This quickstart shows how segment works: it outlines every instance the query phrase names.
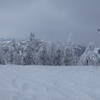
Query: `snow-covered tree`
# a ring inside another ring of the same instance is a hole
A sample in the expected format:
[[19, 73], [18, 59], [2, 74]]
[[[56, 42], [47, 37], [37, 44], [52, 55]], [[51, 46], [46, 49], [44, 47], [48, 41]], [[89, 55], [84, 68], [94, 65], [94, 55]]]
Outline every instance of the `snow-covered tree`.
[[75, 46], [73, 42], [72, 43], [71, 39], [68, 39], [68, 40], [65, 46], [64, 53], [64, 64], [67, 65], [76, 65], [77, 61], [77, 55], [75, 55], [75, 50], [74, 46]]
[[35, 37], [35, 34], [31, 32], [29, 38], [30, 41], [34, 41]]
[[27, 44], [25, 49], [23, 53], [24, 57], [23, 55], [23, 63], [29, 65], [38, 64], [38, 60], [37, 62], [38, 58], [38, 56], [37, 58], [39, 50], [42, 44], [42, 42], [38, 39], [36, 39], [34, 34], [32, 33], [31, 32], [29, 39], [29, 41], [27, 41]]
[[2, 65], [6, 64], [5, 59], [3, 54], [5, 53], [3, 51], [0, 47], [0, 64], [4, 64]]
[[71, 48], [67, 48], [65, 49], [64, 58], [64, 64], [67, 65], [73, 65], [73, 50]]
[[38, 60], [40, 65], [47, 65], [48, 63], [48, 52], [46, 46], [45, 45], [41, 47], [38, 54]]
[[64, 47], [63, 46], [60, 42], [55, 45], [57, 45], [55, 50], [54, 61], [54, 65], [63, 65], [64, 55]]
[[48, 50], [49, 62], [48, 64], [50, 65], [54, 65], [55, 63], [55, 58], [57, 46], [56, 43], [50, 43], [48, 46]]
[[98, 63], [98, 57], [96, 53], [94, 52], [95, 46], [93, 43], [90, 43], [86, 49], [84, 53], [81, 57], [78, 63], [78, 65], [97, 65]]

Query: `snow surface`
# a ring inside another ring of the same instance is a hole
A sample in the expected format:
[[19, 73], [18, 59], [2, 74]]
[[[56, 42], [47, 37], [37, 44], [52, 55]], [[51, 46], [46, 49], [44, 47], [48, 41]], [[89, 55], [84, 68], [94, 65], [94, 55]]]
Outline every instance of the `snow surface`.
[[4, 66], [0, 66], [0, 100], [100, 100], [100, 67], [77, 67], [76, 66], [70, 67], [63, 67], [37, 66], [18, 66], [10, 65], [6, 65]]

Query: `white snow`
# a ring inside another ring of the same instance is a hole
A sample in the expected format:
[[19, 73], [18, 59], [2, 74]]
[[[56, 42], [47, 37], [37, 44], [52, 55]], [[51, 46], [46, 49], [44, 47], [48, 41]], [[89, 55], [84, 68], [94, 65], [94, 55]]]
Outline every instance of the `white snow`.
[[6, 65], [4, 66], [0, 66], [0, 100], [100, 100], [100, 67], [93, 67], [95, 66], [88, 67], [90, 66], [78, 67], [75, 66], [71, 67], [63, 67], [39, 66], [18, 66], [10, 65]]

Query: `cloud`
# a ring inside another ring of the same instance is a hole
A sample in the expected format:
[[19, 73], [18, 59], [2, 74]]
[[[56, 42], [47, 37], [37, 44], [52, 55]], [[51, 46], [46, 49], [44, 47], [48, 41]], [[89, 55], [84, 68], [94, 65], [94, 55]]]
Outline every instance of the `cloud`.
[[68, 34], [71, 33], [73, 34], [72, 39], [73, 37], [73, 40], [78, 42], [80, 41], [84, 42], [85, 41], [87, 43], [92, 40], [97, 42], [99, 36], [96, 32], [96, 30], [99, 26], [100, 22], [100, 16], [99, 12], [100, 6], [99, 7], [100, 1], [98, 0], [0, 0], [0, 34], [1, 36], [14, 37], [27, 37], [29, 33], [31, 31], [36, 33], [38, 37], [48, 40], [55, 40], [66, 41], [68, 37]]

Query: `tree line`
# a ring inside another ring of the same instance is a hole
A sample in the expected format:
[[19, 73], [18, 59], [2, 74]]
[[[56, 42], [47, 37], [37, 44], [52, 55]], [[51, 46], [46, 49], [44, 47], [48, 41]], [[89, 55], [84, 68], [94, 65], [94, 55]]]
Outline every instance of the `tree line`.
[[0, 64], [8, 64], [25, 65], [47, 65], [62, 66], [66, 66], [71, 65], [69, 66], [76, 65], [99, 65], [99, 59], [98, 55], [94, 53], [94, 48], [95, 48], [93, 44], [90, 44], [86, 47], [81, 45], [77, 45], [72, 42], [73, 41], [68, 41], [65, 43], [61, 43], [59, 42], [55, 43], [41, 40], [36, 38], [34, 34], [32, 32], [27, 40], [21, 40], [1, 41], [0, 44]]

